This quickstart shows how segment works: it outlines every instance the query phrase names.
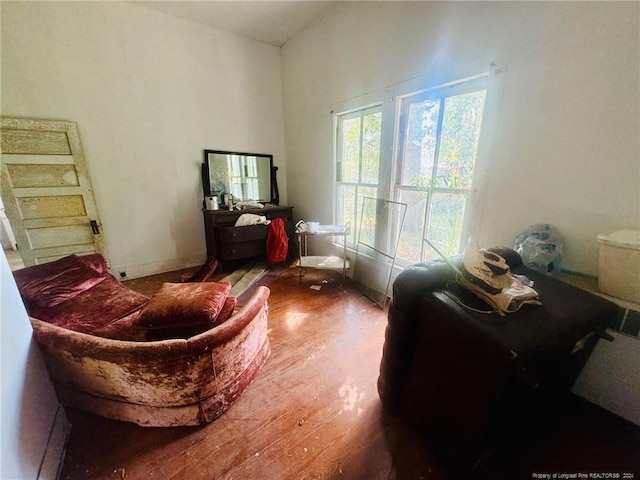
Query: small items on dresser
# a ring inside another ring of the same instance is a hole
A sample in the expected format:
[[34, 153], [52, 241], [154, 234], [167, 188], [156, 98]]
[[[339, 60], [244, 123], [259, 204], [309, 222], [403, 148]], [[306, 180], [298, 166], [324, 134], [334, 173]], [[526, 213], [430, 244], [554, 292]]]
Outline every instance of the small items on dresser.
[[219, 208], [219, 200], [217, 195], [210, 195], [206, 197], [205, 198], [205, 205], [207, 210], [218, 210]]

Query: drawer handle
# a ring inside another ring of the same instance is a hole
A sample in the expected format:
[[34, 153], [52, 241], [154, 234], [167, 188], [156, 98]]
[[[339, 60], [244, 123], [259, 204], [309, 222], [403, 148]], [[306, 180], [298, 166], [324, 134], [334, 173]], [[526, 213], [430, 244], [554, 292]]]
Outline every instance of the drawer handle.
[[232, 249], [231, 252], [232, 255], [234, 255], [238, 252], [234, 249]]

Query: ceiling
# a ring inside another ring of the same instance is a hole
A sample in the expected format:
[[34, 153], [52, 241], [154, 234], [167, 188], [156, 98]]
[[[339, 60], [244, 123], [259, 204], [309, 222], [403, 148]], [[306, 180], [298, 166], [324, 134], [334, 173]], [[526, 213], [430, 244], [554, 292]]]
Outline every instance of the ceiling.
[[173, 1], [136, 1], [132, 3], [177, 17], [215, 27], [252, 39], [274, 45], [279, 46], [314, 22], [338, 2], [332, 1], [301, 1], [231, 1], [209, 0], [199, 1], [175, 0]]

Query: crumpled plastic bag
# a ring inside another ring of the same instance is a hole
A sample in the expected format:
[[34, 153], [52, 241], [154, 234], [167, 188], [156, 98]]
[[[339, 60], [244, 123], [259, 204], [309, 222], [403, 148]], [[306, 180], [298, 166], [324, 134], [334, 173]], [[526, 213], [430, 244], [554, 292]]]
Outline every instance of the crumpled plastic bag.
[[564, 241], [555, 226], [548, 224], [538, 224], [530, 227], [518, 235], [514, 241], [514, 248], [521, 256], [525, 266], [545, 274], [557, 277], [560, 273]]

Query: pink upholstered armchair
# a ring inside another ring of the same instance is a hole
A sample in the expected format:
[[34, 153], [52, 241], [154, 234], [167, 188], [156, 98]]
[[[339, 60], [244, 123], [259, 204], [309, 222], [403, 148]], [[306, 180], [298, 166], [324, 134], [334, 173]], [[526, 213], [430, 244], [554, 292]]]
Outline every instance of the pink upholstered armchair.
[[242, 309], [234, 309], [235, 300], [228, 296], [229, 284], [212, 283], [167, 284], [151, 299], [126, 288], [110, 275], [103, 258], [97, 254], [84, 257], [72, 256], [47, 264], [34, 266], [15, 272], [16, 280], [31, 319], [34, 333], [62, 405], [114, 419], [128, 421], [147, 426], [195, 425], [213, 420], [226, 411], [251, 382], [270, 354], [267, 332], [267, 304], [269, 288], [259, 287]]

